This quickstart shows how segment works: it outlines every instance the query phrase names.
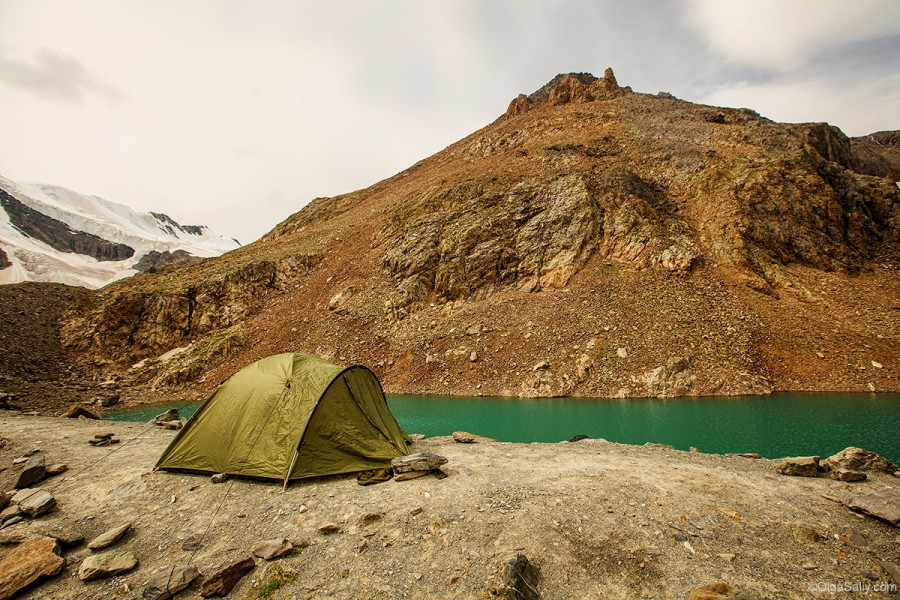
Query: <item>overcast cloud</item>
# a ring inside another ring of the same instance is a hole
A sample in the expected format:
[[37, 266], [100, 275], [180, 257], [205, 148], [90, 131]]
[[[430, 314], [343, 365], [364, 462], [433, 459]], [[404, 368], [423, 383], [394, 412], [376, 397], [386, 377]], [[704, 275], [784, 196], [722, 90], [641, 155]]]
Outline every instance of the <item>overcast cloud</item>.
[[620, 83], [642, 92], [668, 91], [689, 101], [750, 107], [775, 120], [832, 122], [851, 136], [900, 127], [900, 3], [893, 0], [763, 0], [577, 1], [476, 0], [438, 3], [407, 0], [335, 1], [253, 0], [0, 0], [0, 175], [19, 180], [54, 183], [147, 210], [161, 211], [186, 224], [204, 224], [249, 243], [315, 197], [350, 192], [389, 176], [494, 120], [518, 92], [531, 93], [559, 72], [615, 70]]

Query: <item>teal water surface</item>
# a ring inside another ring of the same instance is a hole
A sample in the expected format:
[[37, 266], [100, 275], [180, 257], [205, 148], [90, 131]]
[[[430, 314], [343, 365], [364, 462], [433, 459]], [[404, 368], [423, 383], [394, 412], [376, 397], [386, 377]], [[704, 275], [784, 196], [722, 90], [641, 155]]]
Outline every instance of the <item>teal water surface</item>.
[[[405, 431], [433, 437], [462, 430], [510, 442], [559, 442], [580, 434], [627, 444], [664, 443], [686, 451], [692, 446], [709, 453], [755, 452], [770, 458], [798, 455], [830, 455], [848, 446], [858, 446], [881, 454], [896, 463], [900, 463], [900, 394], [808, 393], [779, 393], [768, 396], [625, 400], [566, 398], [538, 399], [426, 396], [388, 396], [389, 407]], [[132, 421], [146, 421], [170, 406], [149, 406], [106, 414], [105, 418]], [[180, 407], [184, 416], [189, 416], [198, 407], [197, 403]]]

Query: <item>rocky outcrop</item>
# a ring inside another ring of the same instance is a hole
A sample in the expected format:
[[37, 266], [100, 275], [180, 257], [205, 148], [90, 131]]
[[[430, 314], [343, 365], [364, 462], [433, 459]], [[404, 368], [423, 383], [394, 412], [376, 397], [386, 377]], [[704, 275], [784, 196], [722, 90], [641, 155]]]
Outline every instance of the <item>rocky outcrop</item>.
[[0, 247], [0, 270], [2, 270], [12, 266], [12, 264], [8, 256], [4, 250]]
[[887, 178], [893, 181], [900, 181], [900, 130], [882, 131], [865, 136], [850, 138], [850, 145], [854, 171], [873, 176]]
[[134, 269], [141, 272], [154, 272], [164, 267], [181, 264], [192, 263], [203, 259], [192, 255], [188, 252], [179, 248], [173, 252], [168, 250], [163, 252], [151, 251], [141, 257], [134, 266]]
[[649, 397], [669, 398], [688, 395], [696, 379], [690, 368], [690, 358], [680, 357], [670, 357], [665, 364], [655, 368], [639, 377], [635, 378], [635, 383], [643, 387], [643, 394]]
[[26, 235], [45, 243], [60, 252], [70, 252], [92, 257], [99, 261], [118, 261], [127, 259], [134, 255], [134, 249], [127, 245], [108, 241], [95, 235], [71, 229], [67, 224], [47, 216], [27, 206], [4, 190], [0, 188], [0, 203], [8, 215], [13, 226]]

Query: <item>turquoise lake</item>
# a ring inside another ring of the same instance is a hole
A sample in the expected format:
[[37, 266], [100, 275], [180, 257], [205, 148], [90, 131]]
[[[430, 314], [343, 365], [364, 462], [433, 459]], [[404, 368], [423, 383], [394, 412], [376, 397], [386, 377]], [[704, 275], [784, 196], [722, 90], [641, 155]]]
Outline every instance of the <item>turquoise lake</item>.
[[[828, 456], [848, 446], [857, 446], [879, 453], [895, 463], [900, 463], [900, 394], [806, 393], [779, 393], [768, 396], [622, 400], [573, 398], [536, 399], [428, 396], [388, 396], [388, 404], [403, 430], [431, 437], [466, 431], [508, 442], [559, 442], [580, 434], [627, 444], [662, 443], [687, 451], [692, 445], [707, 453], [755, 452], [769, 458], [804, 455]], [[172, 405], [145, 405], [140, 408], [104, 413], [106, 419], [145, 422]], [[179, 406], [182, 416], [190, 416], [199, 404]]]

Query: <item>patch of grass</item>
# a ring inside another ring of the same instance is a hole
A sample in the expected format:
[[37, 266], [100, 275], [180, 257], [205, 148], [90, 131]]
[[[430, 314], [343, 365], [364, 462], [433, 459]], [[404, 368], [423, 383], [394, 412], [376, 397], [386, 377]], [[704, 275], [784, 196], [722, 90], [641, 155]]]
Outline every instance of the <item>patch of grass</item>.
[[266, 568], [263, 579], [255, 590], [255, 598], [260, 599], [266, 599], [272, 597], [275, 593], [279, 589], [294, 582], [298, 575], [297, 572], [284, 566], [280, 563], [273, 563]]

